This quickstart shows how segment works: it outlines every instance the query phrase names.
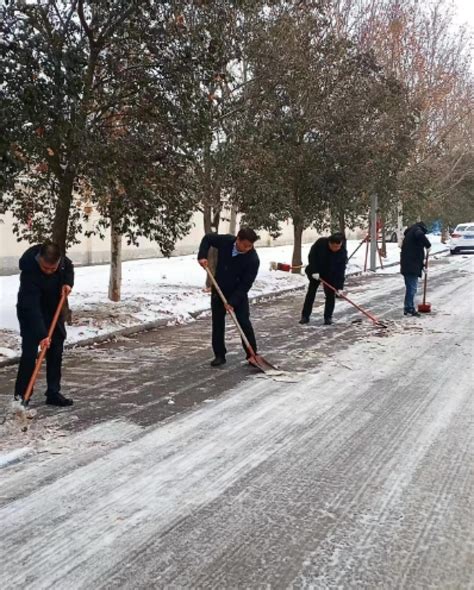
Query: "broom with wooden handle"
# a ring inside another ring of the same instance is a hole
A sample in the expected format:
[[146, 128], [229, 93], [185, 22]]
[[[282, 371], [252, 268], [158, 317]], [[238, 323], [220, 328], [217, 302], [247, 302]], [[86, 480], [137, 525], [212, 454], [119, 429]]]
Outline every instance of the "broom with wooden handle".
[[418, 305], [418, 313], [431, 313], [431, 304], [426, 302], [427, 289], [428, 275], [429, 249], [426, 254], [425, 265], [424, 287], [423, 292], [423, 302]]

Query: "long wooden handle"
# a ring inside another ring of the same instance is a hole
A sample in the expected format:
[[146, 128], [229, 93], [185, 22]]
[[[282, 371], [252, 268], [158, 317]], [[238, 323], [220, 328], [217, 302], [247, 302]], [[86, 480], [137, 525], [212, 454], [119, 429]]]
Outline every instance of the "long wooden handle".
[[333, 286], [320, 277], [320, 281], [326, 286], [328, 287], [349, 303], [366, 316], [376, 325], [383, 326], [383, 325], [378, 319], [373, 316], [368, 312], [355, 303], [342, 293], [340, 292]]
[[[40, 352], [36, 361], [35, 367], [27, 388], [24, 394], [23, 399], [24, 404], [28, 402], [32, 394], [35, 383], [41, 368], [42, 363], [47, 352], [47, 348], [45, 346]], [[52, 320], [48, 333], [48, 338], [52, 338], [55, 329], [61, 312], [67, 296], [65, 293], [62, 293], [61, 297]]]
[[[255, 352], [252, 347], [242, 328], [241, 327], [233, 310], [229, 310], [230, 315], [236, 327], [239, 332], [241, 337], [244, 342], [246, 347], [251, 355], [251, 356], [255, 357]], [[208, 267], [204, 267], [213, 285], [220, 297], [222, 301], [225, 306], [229, 305], [227, 300], [211, 271]]]
[[429, 253], [429, 249], [426, 254], [425, 265], [424, 287], [423, 296], [423, 305], [427, 304], [426, 303], [427, 287], [428, 273]]
[[347, 260], [350, 261], [351, 259], [356, 253], [363, 245], [365, 243], [369, 240], [368, 239], [366, 236], [360, 243], [357, 247], [348, 258]]

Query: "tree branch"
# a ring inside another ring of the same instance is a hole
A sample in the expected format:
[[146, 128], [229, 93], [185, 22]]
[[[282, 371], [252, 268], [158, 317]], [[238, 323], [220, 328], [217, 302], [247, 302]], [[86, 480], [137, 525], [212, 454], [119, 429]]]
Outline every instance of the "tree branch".
[[[114, 23], [112, 18], [110, 19], [109, 24], [105, 24], [103, 31], [99, 35], [96, 43], [100, 46], [103, 42], [111, 36], [117, 27], [127, 19], [133, 12], [137, 8], [136, 4], [134, 0], [130, 0], [130, 4], [129, 8], [122, 13]], [[79, 1], [82, 2], [82, 0]]]
[[77, 8], [80, 21], [83, 28], [89, 40], [91, 47], [96, 47], [96, 42], [93, 33], [86, 20], [84, 12], [83, 0], [78, 0], [78, 6]]

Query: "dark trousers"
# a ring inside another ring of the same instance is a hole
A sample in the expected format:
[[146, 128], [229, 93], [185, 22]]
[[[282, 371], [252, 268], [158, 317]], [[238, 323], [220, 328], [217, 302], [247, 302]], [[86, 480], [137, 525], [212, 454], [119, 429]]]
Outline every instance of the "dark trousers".
[[[226, 353], [225, 340], [225, 317], [227, 313], [221, 300], [218, 295], [213, 293], [211, 299], [212, 321], [212, 345], [215, 356], [225, 358]], [[237, 319], [254, 351], [257, 352], [257, 344], [253, 328], [250, 319], [250, 315], [249, 300], [246, 298], [239, 306], [234, 309]], [[246, 347], [242, 340], [243, 346], [248, 359], [249, 355]]]
[[[27, 330], [22, 330], [22, 352], [15, 387], [15, 396], [22, 397], [26, 391], [30, 379], [33, 372], [38, 354], [39, 340], [28, 334]], [[47, 352], [46, 359], [47, 395], [53, 395], [59, 393], [61, 388], [61, 371], [64, 341], [64, 335], [58, 330], [56, 330], [52, 339], [51, 345]]]
[[[315, 299], [320, 282], [312, 278], [311, 277], [309, 284], [302, 312], [302, 317], [309, 318], [311, 314]], [[329, 319], [332, 317], [335, 305], [335, 295], [334, 291], [324, 285], [325, 300], [324, 315], [324, 319]]]
[[414, 299], [417, 292], [418, 284], [418, 275], [404, 275], [405, 284], [406, 288], [404, 304], [404, 312], [411, 312], [415, 311]]

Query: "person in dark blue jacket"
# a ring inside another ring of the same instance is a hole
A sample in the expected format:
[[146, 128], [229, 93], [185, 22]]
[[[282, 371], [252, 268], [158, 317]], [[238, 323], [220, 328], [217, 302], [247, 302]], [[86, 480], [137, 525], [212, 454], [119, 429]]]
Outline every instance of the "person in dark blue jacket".
[[431, 244], [426, 235], [428, 231], [426, 226], [423, 222], [419, 222], [405, 229], [404, 237], [401, 249], [400, 272], [404, 277], [406, 289], [404, 304], [404, 315], [419, 316], [420, 314], [416, 311], [414, 300], [418, 286], [418, 280], [421, 276], [425, 261], [425, 249], [431, 248]]
[[[309, 262], [305, 271], [310, 281], [299, 324], [307, 324], [309, 321], [317, 291], [321, 278], [338, 290], [342, 290], [344, 286], [346, 263], [347, 265], [347, 251], [345, 245], [345, 239], [343, 233], [336, 233], [328, 237], [319, 238], [311, 247], [309, 255]], [[335, 305], [335, 292], [324, 285], [325, 300], [324, 317], [324, 325], [332, 325], [332, 317]]]
[[51, 339], [48, 338], [48, 330], [63, 292], [68, 295], [74, 286], [74, 268], [70, 259], [62, 255], [58, 246], [50, 241], [40, 245], [33, 246], [24, 252], [19, 262], [20, 272], [20, 285], [17, 304], [17, 312], [22, 340], [22, 351], [15, 388], [15, 399], [22, 399], [34, 369], [39, 348], [46, 348], [47, 378], [46, 404], [60, 406], [71, 406], [73, 401], [61, 395], [61, 370], [64, 341], [66, 337], [64, 319], [61, 315]]
[[[242, 228], [236, 236], [211, 233], [205, 235], [201, 242], [198, 255], [198, 262], [205, 269], [208, 265], [207, 255], [211, 246], [217, 249], [218, 253], [217, 266], [215, 276], [217, 282], [228, 302], [228, 307], [224, 306], [217, 292], [212, 289], [211, 298], [212, 322], [212, 345], [215, 357], [210, 366], [215, 367], [222, 365], [226, 362], [225, 331], [225, 316], [227, 311], [233, 309], [239, 322], [255, 353], [257, 352], [257, 344], [253, 328], [250, 319], [250, 313], [248, 293], [254, 282], [259, 268], [259, 258], [254, 248], [255, 242], [259, 239], [256, 233], [250, 228]], [[248, 358], [248, 353], [244, 344], [244, 349]]]

